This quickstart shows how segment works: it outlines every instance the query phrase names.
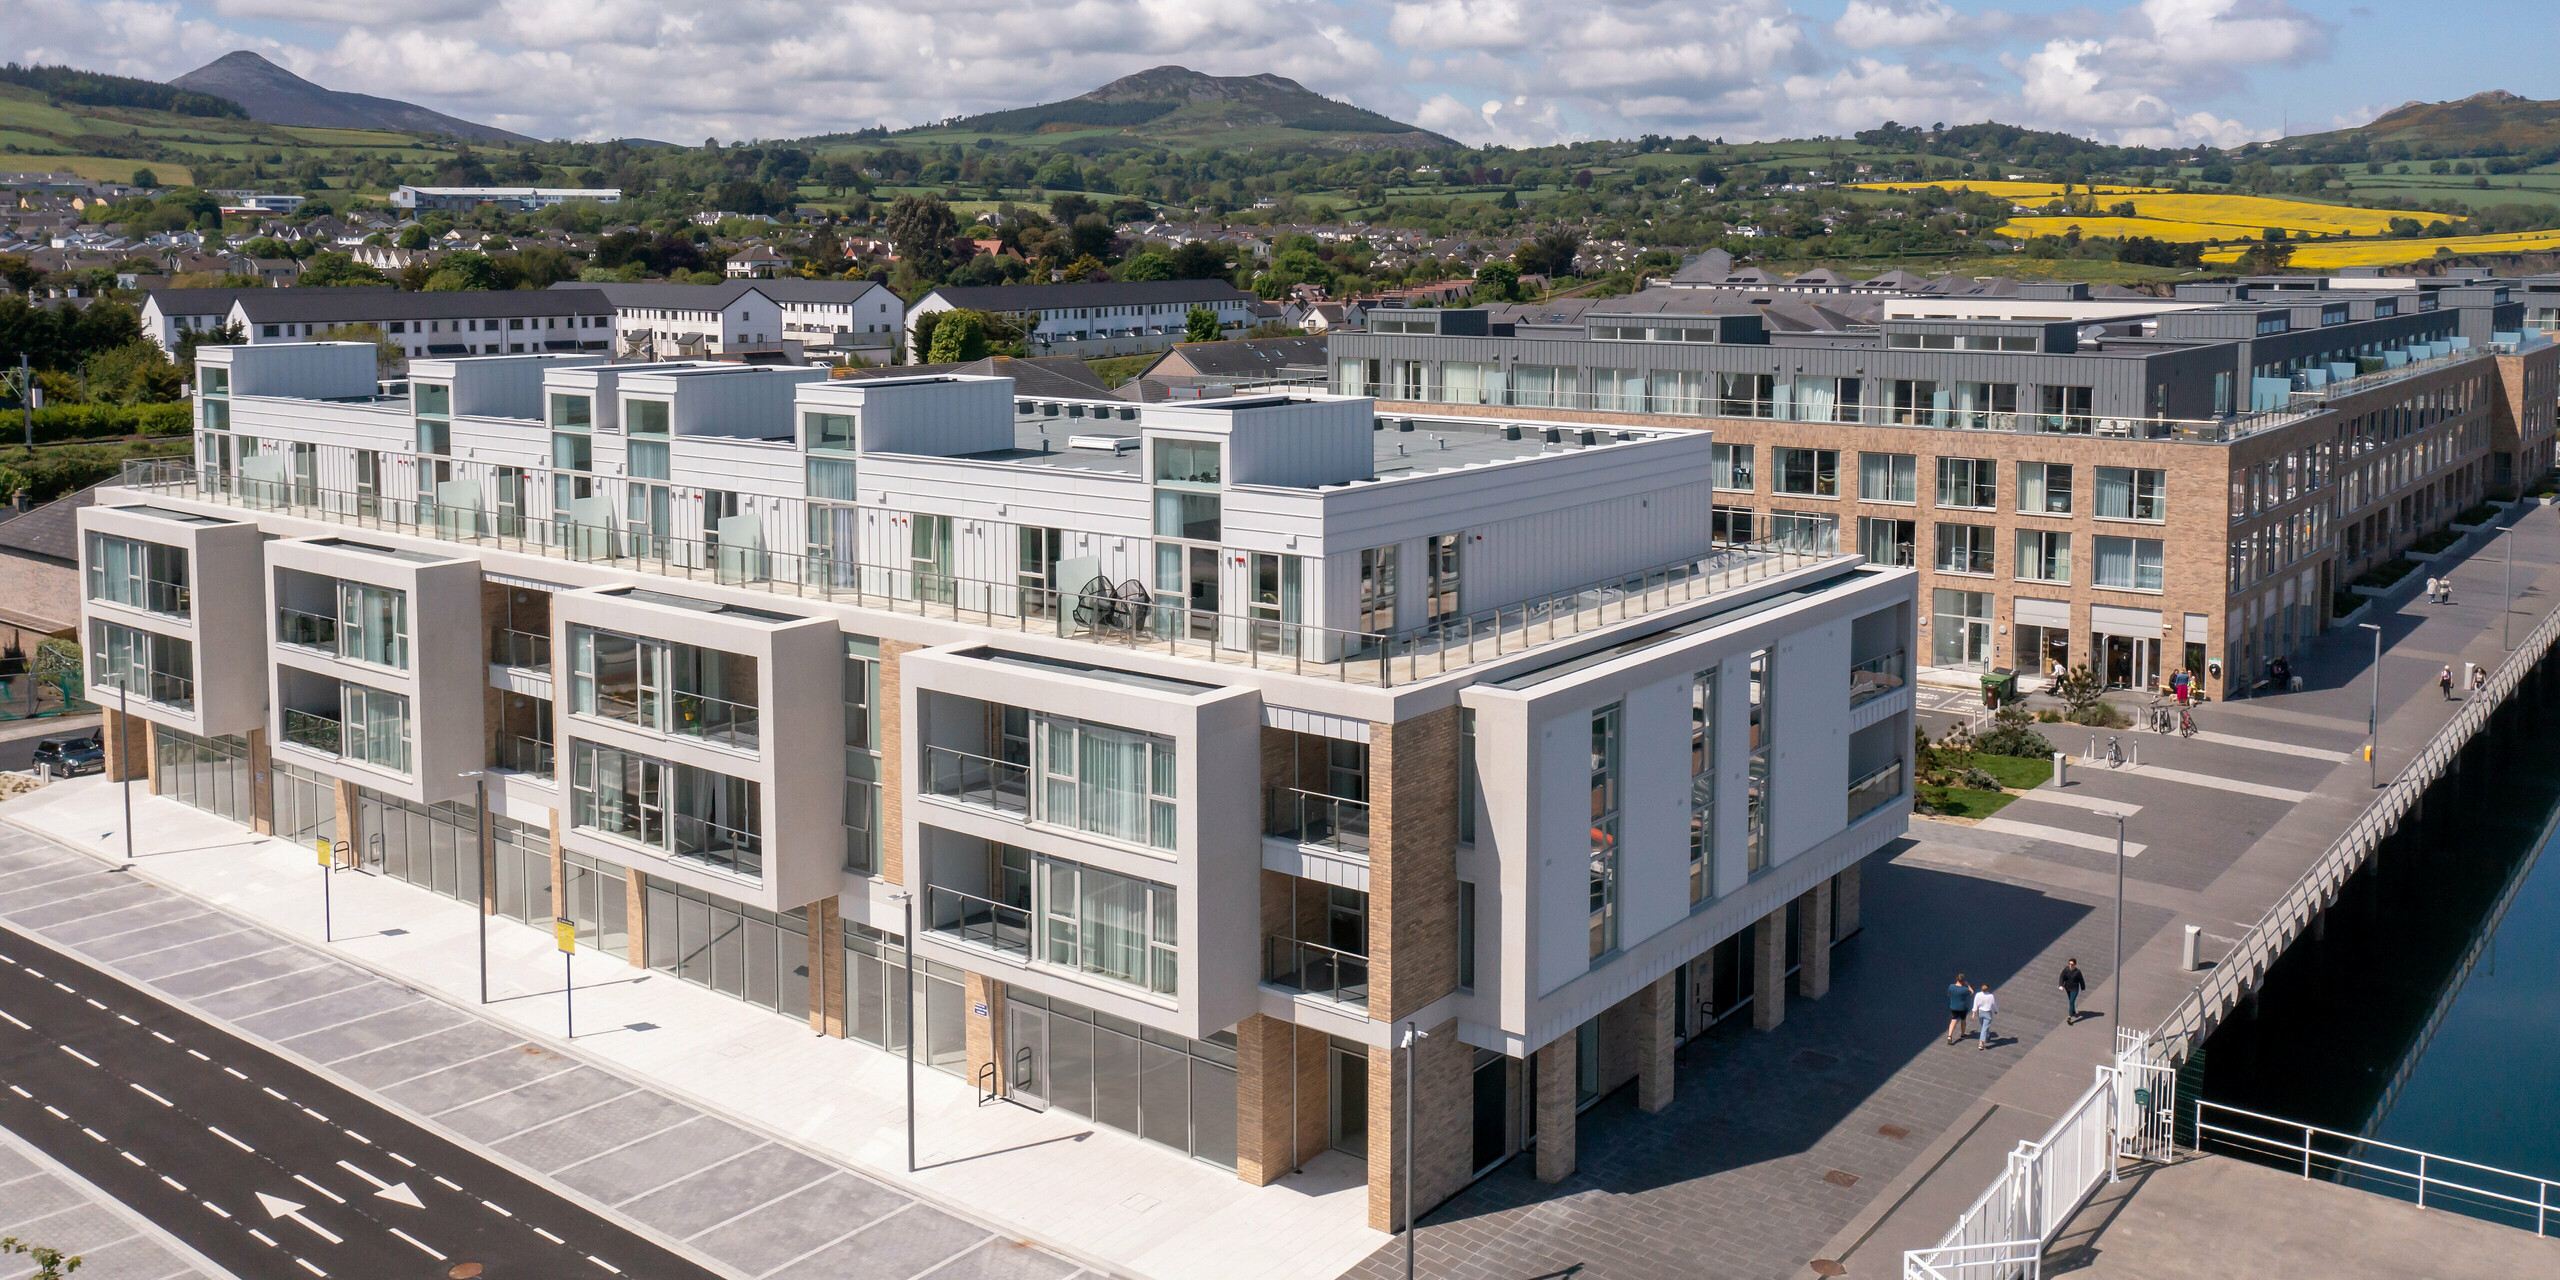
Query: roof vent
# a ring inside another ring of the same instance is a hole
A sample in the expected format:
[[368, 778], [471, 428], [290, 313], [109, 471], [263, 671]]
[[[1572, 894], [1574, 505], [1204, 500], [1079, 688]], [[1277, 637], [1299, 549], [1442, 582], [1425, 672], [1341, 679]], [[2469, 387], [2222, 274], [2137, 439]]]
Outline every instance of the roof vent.
[[1137, 436], [1125, 436], [1089, 434], [1071, 436], [1068, 447], [1072, 450], [1119, 453], [1139, 446], [1141, 438]]
[[1585, 446], [1597, 445], [1599, 433], [1591, 430], [1585, 430], [1580, 433], [1580, 443]]
[[1415, 423], [1413, 419], [1409, 418], [1399, 420], [1398, 432], [1409, 433], [1415, 430]]
[[1522, 428], [1517, 424], [1512, 424], [1504, 427], [1505, 440], [1516, 441], [1522, 438]]

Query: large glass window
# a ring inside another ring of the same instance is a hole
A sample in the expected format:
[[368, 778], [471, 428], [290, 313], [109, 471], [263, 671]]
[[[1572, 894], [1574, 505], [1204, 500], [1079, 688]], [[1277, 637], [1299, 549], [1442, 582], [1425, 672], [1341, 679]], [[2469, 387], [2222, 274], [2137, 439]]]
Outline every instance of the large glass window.
[[1042, 961], [1167, 995], [1176, 993], [1178, 982], [1178, 929], [1175, 891], [1171, 886], [1117, 874], [1062, 859], [1037, 858], [1035, 919], [1040, 920]]
[[1177, 835], [1176, 757], [1172, 740], [1116, 727], [1060, 717], [1040, 717], [1034, 735], [1038, 756], [1037, 820], [1121, 841], [1167, 849], [1175, 847]]
[[1772, 650], [1751, 652], [1747, 660], [1748, 688], [1748, 757], [1745, 819], [1746, 875], [1756, 875], [1767, 868], [1771, 859], [1769, 789], [1774, 724]]
[[1618, 921], [1619, 837], [1621, 796], [1621, 748], [1622, 704], [1613, 704], [1594, 713], [1590, 724], [1591, 804], [1589, 872], [1590, 955], [1594, 960], [1617, 949], [1620, 943]]
[[1769, 418], [1774, 416], [1774, 378], [1771, 374], [1725, 373], [1718, 375], [1718, 412], [1725, 417]]
[[1019, 988], [1009, 988], [1006, 1001], [1045, 1011], [1046, 1097], [1051, 1106], [1230, 1170], [1236, 1163], [1237, 1076], [1235, 1035], [1228, 1030], [1198, 1041], [1147, 1028], [1129, 1020]]
[[1391, 545], [1361, 551], [1358, 605], [1359, 627], [1362, 632], [1375, 635], [1387, 635], [1396, 632], [1397, 563], [1399, 547]]
[[591, 428], [592, 400], [590, 396], [551, 392], [549, 396], [550, 424], [554, 429], [587, 430]]
[[2094, 539], [2094, 584], [2103, 588], [2156, 591], [2163, 588], [2163, 541], [2156, 539], [2099, 536]]
[[1996, 483], [1997, 465], [1995, 460], [1947, 457], [1938, 459], [1937, 505], [1941, 507], [1990, 510], [1996, 507]]
[[670, 432], [670, 405], [665, 402], [642, 400], [626, 400], [625, 415], [628, 433], [634, 436], [667, 436]]
[[761, 878], [761, 819], [758, 783], [597, 744], [578, 742], [573, 753], [571, 825], [641, 844], [664, 854], [748, 878]]
[[1991, 526], [1940, 523], [1936, 527], [1936, 569], [1943, 573], [1989, 575], [1994, 572], [1994, 540], [1997, 530]]
[[806, 449], [814, 451], [852, 452], [855, 448], [855, 418], [849, 414], [809, 413], [803, 415], [806, 432]]
[[169, 637], [93, 618], [90, 629], [90, 684], [120, 688], [134, 697], [182, 709], [194, 706], [192, 643], [184, 638]]
[[646, 907], [649, 968], [790, 1017], [806, 1020], [810, 997], [809, 950], [805, 909], [776, 913], [653, 877], [647, 883]]
[[1713, 487], [1720, 490], [1748, 492], [1754, 488], [1753, 445], [1714, 443], [1711, 447], [1711, 478]]
[[2154, 521], [2165, 521], [2165, 470], [2100, 466], [2096, 468], [2097, 518]]
[[1717, 687], [1717, 672], [1710, 670], [1693, 677], [1690, 735], [1690, 760], [1689, 901], [1695, 905], [1714, 895], [1715, 700]]
[[87, 535], [87, 580], [88, 598], [161, 614], [184, 617], [190, 610], [187, 549], [92, 532]]
[[1773, 449], [1774, 459], [1773, 492], [1794, 495], [1837, 497], [1839, 493], [1838, 474], [1838, 452], [1834, 450], [1787, 447]]
[[1860, 499], [1871, 502], [1916, 503], [1916, 456], [1912, 454], [1860, 452]]
[[2047, 385], [2039, 387], [2040, 430], [2086, 435], [2093, 427], [2093, 388], [2086, 386], [2064, 386]]
[[1836, 554], [1838, 549], [1838, 520], [1836, 515], [1827, 512], [1815, 513], [1774, 510], [1770, 513], [1768, 533], [1770, 538], [1791, 550], [1824, 555]]
[[1221, 537], [1222, 446], [1218, 442], [1159, 439], [1154, 444], [1155, 532], [1158, 536], [1215, 544]]
[[1986, 666], [1992, 651], [1991, 632], [1994, 603], [1993, 593], [1934, 588], [1931, 639], [1932, 665], [1978, 669]]
[[343, 656], [400, 670], [408, 669], [409, 644], [405, 590], [344, 581], [339, 583], [339, 652]]
[[2073, 508], [2073, 478], [2071, 465], [2021, 461], [2018, 465], [2017, 510], [2025, 514], [2070, 514]]
[[1859, 521], [1859, 550], [1873, 563], [1883, 566], [1912, 567], [1916, 566], [1916, 521], [1861, 517]]
[[349, 682], [341, 683], [343, 736], [342, 757], [404, 775], [411, 771], [411, 733], [409, 700], [406, 696]]
[[2070, 583], [2071, 533], [2020, 529], [2016, 535], [2016, 562], [2015, 575], [2019, 580], [2066, 584]]
[[860, 874], [878, 874], [880, 870], [880, 743], [878, 699], [879, 660], [877, 639], [846, 635], [843, 673], [845, 778], [844, 816], [848, 870]]
[[571, 628], [571, 708], [574, 712], [614, 720], [662, 733], [689, 736], [732, 749], [756, 751], [760, 742], [760, 711], [756, 657], [689, 645], [673, 644], [583, 626]]

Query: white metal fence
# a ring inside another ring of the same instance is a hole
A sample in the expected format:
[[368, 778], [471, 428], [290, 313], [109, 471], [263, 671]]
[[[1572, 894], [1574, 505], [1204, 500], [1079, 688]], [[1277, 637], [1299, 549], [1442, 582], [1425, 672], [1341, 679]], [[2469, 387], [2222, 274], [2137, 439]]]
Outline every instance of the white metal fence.
[[2261, 1161], [2297, 1166], [2304, 1179], [2325, 1175], [2338, 1182], [2388, 1194], [2413, 1195], [2418, 1206], [2450, 1210], [2548, 1235], [2555, 1225], [2553, 1212], [2560, 1209], [2560, 1182], [2449, 1157], [2202, 1100], [2197, 1101], [2196, 1142], [2199, 1150], [2216, 1148]]

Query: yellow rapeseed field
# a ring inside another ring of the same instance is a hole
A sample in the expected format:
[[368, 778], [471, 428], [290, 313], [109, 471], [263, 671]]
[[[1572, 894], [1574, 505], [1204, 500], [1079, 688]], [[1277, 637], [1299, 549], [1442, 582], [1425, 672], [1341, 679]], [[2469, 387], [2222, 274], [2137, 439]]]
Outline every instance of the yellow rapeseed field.
[[[2166, 193], [2136, 199], [2137, 212], [2143, 217], [2251, 228], [2279, 227], [2316, 233], [2373, 235], [2387, 232], [2394, 213], [2386, 210], [2365, 209], [2269, 197], [2196, 193]], [[2433, 220], [2444, 215], [2423, 214], [2421, 220]]]
[[2084, 237], [2126, 238], [2140, 235], [2178, 243], [2249, 240], [2261, 238], [2257, 228], [2207, 223], [2170, 221], [2141, 217], [2131, 218], [2100, 216], [2039, 216], [2014, 219], [1998, 228], [1999, 234], [2023, 238], [2050, 235], [2059, 236], [2076, 226]]
[[[2290, 265], [2305, 270], [2330, 270], [2354, 266], [2385, 266], [2420, 261], [2436, 256], [2438, 249], [2457, 255], [2467, 254], [2560, 251], [2560, 230], [2442, 238], [2317, 242], [2298, 245]], [[2243, 249], [2211, 249], [2202, 256], [2209, 263], [2235, 262]]]

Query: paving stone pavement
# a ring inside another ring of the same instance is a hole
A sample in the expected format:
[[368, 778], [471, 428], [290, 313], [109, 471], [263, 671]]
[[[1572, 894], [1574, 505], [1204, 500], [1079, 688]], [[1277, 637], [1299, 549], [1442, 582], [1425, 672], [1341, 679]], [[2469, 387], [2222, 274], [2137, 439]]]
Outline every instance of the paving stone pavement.
[[[440, 1125], [746, 1278], [782, 1280], [896, 1280], [931, 1272], [937, 1280], [1058, 1280], [1097, 1273], [920, 1202], [914, 1197], [693, 1107], [166, 889], [114, 873], [94, 859], [21, 830], [0, 827], [0, 921], [119, 973], [332, 1073], [391, 1105]], [[195, 1273], [178, 1262], [155, 1271], [145, 1249], [106, 1235], [78, 1280], [168, 1280]], [[86, 1239], [108, 1229], [157, 1249], [95, 1205], [74, 1205], [34, 1224], [50, 1240]], [[0, 1234], [14, 1212], [14, 1174], [8, 1151], [0, 1147]]]
[[[1521, 1280], [1570, 1274], [1577, 1280], [1652, 1280], [1659, 1277], [1789, 1277], [2063, 1018], [2062, 998], [2049, 979], [2073, 955], [2096, 979], [2108, 966], [2110, 903], [1940, 870], [1903, 857], [1907, 840], [1866, 863], [1861, 932], [1835, 948], [1833, 993], [1821, 1001], [1790, 999], [1787, 1022], [1765, 1035], [1734, 1018], [1682, 1048], [1672, 1108], [1656, 1116], [1636, 1112], [1633, 1088], [1619, 1090], [1579, 1117], [1578, 1172], [1554, 1187], [1536, 1182], [1528, 1154], [1516, 1158], [1425, 1218], [1416, 1243], [1420, 1273], [1438, 1280]], [[2002, 1004], [1992, 1050], [1944, 1044], [1944, 987], [1958, 970], [1994, 983]], [[1402, 1276], [1402, 1243], [1382, 1249], [1349, 1274], [1362, 1280]], [[2128, 940], [2167, 924], [2169, 912], [2135, 903], [2127, 911]]]
[[[182, 1252], [135, 1222], [107, 1194], [41, 1156], [5, 1130], [0, 1130], [0, 1235], [58, 1249], [80, 1258], [77, 1280], [231, 1280], [233, 1273]], [[33, 1268], [16, 1259], [0, 1259], [0, 1280], [17, 1280], [33, 1274]]]

